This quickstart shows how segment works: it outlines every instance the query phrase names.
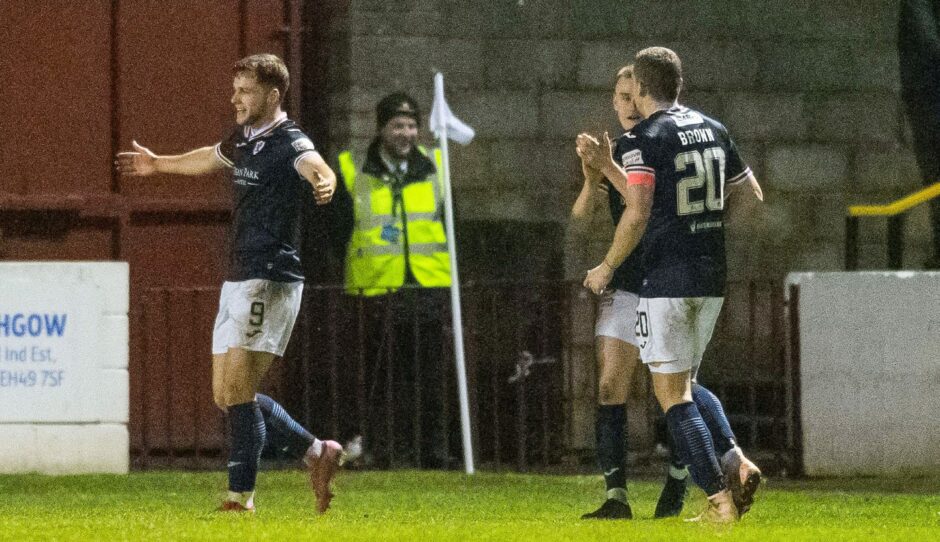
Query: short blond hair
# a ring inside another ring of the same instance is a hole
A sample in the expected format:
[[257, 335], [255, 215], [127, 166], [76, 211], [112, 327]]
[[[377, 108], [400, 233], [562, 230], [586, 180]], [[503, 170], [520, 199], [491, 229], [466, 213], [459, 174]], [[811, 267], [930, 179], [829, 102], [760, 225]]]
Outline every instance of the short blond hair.
[[617, 71], [615, 80], [618, 81], [621, 79], [625, 78], [629, 79], [633, 78], [634, 64], [629, 64], [622, 67]]

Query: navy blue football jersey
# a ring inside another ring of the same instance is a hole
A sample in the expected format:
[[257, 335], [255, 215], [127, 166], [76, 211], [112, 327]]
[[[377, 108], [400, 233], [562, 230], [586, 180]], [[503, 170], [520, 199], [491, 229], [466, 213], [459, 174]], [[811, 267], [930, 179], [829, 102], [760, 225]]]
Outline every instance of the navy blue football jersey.
[[248, 127], [239, 127], [226, 139], [215, 147], [218, 158], [231, 167], [234, 192], [234, 209], [231, 251], [226, 280], [233, 281], [264, 279], [285, 282], [299, 281], [304, 279], [300, 259], [300, 226], [303, 205], [310, 201], [310, 184], [297, 172], [295, 165], [302, 156], [315, 150], [312, 142], [293, 121], [284, 118], [267, 129], [251, 135]]
[[640, 291], [641, 297], [697, 297], [722, 296], [726, 278], [724, 231], [725, 187], [746, 180], [751, 171], [743, 162], [725, 127], [697, 111], [681, 106], [657, 112], [633, 128], [632, 135], [620, 149], [620, 160], [631, 182], [651, 182], [655, 185], [651, 215], [642, 241], [644, 278]]
[[[615, 271], [608, 286], [636, 294], [638, 294], [643, 277], [641, 264], [642, 250], [638, 246]], [[607, 189], [610, 212], [615, 228], [626, 209], [625, 201], [622, 195], [605, 179], [604, 183]], [[615, 162], [620, 163], [620, 158], [623, 154], [623, 149], [632, 148], [628, 132], [615, 139], [612, 151]]]

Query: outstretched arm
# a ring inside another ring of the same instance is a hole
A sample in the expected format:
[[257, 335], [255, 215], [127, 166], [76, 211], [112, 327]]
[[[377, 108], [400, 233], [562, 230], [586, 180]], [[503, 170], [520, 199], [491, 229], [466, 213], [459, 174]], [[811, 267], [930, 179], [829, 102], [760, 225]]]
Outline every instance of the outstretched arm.
[[318, 152], [312, 151], [301, 155], [295, 163], [295, 167], [300, 174], [311, 184], [317, 205], [324, 205], [330, 202], [336, 190], [337, 179], [335, 174], [332, 170], [326, 163]]
[[133, 151], [117, 153], [115, 164], [122, 175], [133, 176], [147, 176], [157, 173], [168, 173], [194, 176], [206, 174], [221, 169], [224, 165], [216, 154], [214, 146], [199, 148], [180, 155], [157, 155], [147, 148], [134, 141], [132, 143]]

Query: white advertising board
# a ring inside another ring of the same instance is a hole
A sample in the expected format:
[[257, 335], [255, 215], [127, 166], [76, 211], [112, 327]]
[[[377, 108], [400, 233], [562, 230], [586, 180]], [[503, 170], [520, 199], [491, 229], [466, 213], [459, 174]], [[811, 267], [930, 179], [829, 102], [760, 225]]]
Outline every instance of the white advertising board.
[[[127, 472], [128, 371], [128, 265], [120, 262], [0, 262], [0, 431], [19, 436], [0, 445], [0, 472]], [[101, 457], [118, 459], [120, 464], [102, 465]], [[89, 435], [84, 438], [74, 438], [77, 432]], [[122, 447], [116, 454], [113, 446]]]
[[810, 475], [898, 474], [940, 469], [940, 427], [938, 423], [940, 388], [940, 272], [846, 272], [842, 273], [799, 273], [788, 276], [788, 283], [799, 283], [799, 314], [801, 413], [804, 471]]

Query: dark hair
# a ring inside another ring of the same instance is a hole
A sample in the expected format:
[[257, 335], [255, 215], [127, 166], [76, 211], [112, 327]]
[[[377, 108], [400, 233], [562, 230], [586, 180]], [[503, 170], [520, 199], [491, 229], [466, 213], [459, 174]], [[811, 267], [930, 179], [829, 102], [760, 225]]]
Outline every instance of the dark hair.
[[244, 58], [240, 60], [234, 65], [233, 72], [235, 74], [246, 72], [253, 74], [259, 83], [275, 88], [279, 91], [281, 101], [282, 103], [289, 87], [289, 72], [284, 62], [278, 56], [271, 54], [256, 54]]
[[409, 95], [403, 92], [395, 92], [382, 98], [376, 105], [376, 124], [378, 130], [382, 130], [387, 123], [393, 118], [400, 115], [408, 116], [416, 121], [419, 127], [421, 123], [420, 112], [417, 102]]
[[634, 77], [639, 85], [641, 96], [647, 91], [655, 100], [664, 101], [676, 101], [683, 83], [681, 62], [677, 54], [673, 51], [664, 47], [651, 47], [642, 50], [635, 56], [634, 71]]

